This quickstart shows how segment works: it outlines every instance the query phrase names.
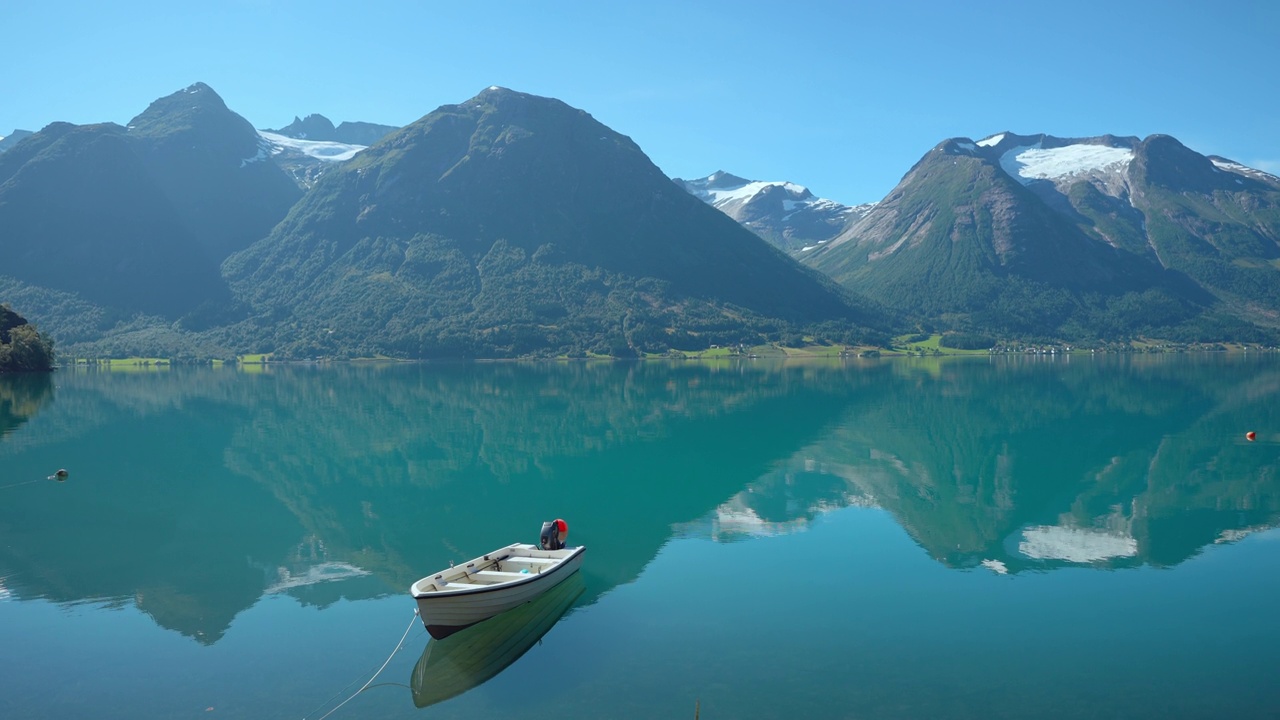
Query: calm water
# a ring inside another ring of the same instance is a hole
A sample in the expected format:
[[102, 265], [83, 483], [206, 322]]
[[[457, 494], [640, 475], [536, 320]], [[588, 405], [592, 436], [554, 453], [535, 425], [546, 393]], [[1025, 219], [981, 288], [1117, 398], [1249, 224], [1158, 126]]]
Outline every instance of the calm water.
[[[1280, 446], [1280, 356], [1216, 356], [871, 361], [821, 364], [486, 364], [56, 373], [52, 378], [0, 377], [0, 718], [319, 718], [353, 694], [392, 656], [374, 682], [330, 718], [692, 718], [696, 703], [701, 718], [1274, 718], [1280, 715]], [[444, 642], [431, 641], [415, 618], [407, 586], [422, 575], [513, 541], [535, 541], [542, 520], [566, 518], [572, 543], [590, 547], [579, 579], [516, 616], [481, 624]], [[46, 478], [58, 467], [70, 471], [65, 483]]]

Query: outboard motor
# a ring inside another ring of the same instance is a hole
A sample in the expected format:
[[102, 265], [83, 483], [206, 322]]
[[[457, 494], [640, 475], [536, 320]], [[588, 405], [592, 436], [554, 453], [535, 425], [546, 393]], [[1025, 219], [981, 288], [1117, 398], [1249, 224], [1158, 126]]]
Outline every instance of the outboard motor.
[[565, 547], [564, 543], [567, 536], [567, 523], [561, 519], [544, 522], [542, 526], [539, 543], [539, 548], [545, 550], [558, 550]]

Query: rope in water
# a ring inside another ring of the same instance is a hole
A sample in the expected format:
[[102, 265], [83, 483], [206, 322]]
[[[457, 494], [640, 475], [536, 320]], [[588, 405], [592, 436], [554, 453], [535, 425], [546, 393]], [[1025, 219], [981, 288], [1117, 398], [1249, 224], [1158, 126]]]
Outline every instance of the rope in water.
[[[395, 655], [400, 649], [417, 619], [418, 611], [415, 607], [413, 617], [396, 646], [384, 662], [362, 687], [316, 720], [324, 720], [371, 686], [374, 681], [387, 666]], [[318, 707], [322, 707], [332, 701], [336, 694]], [[356, 681], [353, 681], [347, 688]], [[302, 719], [306, 720], [306, 716]]]
[[[64, 469], [60, 469], [52, 475], [48, 476], [45, 480], [54, 480], [60, 482], [64, 481], [68, 476], [68, 471]], [[32, 480], [0, 486], [0, 490], [12, 488], [36, 483], [42, 480], [38, 478]]]
[[0, 486], [0, 490], [12, 488], [36, 483], [48, 480], [55, 480], [55, 476], [50, 476], [46, 478], [42, 478], [6, 485]]

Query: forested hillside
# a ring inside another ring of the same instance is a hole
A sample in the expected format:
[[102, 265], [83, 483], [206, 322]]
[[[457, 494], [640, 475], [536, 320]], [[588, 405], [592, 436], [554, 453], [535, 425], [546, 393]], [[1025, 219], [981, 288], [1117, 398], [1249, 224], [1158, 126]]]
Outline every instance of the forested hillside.
[[224, 270], [237, 294], [258, 316], [263, 346], [293, 356], [378, 353], [408, 357], [507, 357], [531, 354], [620, 355], [757, 342], [799, 329], [842, 341], [865, 341], [880, 337], [890, 324], [874, 305], [846, 293], [673, 185], [633, 142], [559, 101], [492, 87], [464, 104], [445, 106], [396, 133], [321, 179], [271, 235], [225, 262]]
[[0, 304], [0, 372], [47, 371], [52, 369], [54, 361], [53, 343], [24, 318], [14, 312], [6, 305]]

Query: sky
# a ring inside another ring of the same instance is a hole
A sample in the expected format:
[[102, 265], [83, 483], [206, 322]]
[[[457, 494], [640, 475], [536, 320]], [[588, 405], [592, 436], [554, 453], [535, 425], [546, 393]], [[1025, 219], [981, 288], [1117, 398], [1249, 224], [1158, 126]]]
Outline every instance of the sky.
[[1280, 174], [1280, 3], [1269, 0], [947, 1], [820, 2], [788, 1], [506, 2], [215, 0], [204, 2], [0, 1], [0, 136], [16, 128], [35, 131], [54, 121], [126, 123], [155, 100], [199, 81], [209, 84], [233, 110], [261, 129], [283, 127], [295, 117], [319, 112], [332, 120], [407, 125], [444, 104], [461, 103], [491, 85], [561, 99], [630, 138], [669, 176], [692, 179], [723, 170], [754, 180], [796, 182], [827, 198], [848, 204], [880, 200], [929, 149], [950, 137], [982, 138], [1001, 131], [1069, 137], [1169, 134], [1195, 150]]

